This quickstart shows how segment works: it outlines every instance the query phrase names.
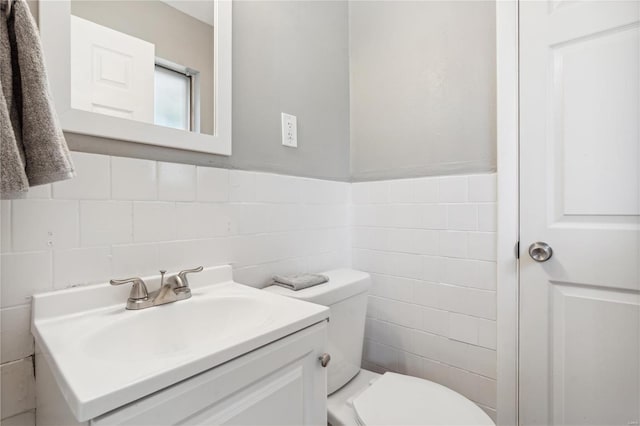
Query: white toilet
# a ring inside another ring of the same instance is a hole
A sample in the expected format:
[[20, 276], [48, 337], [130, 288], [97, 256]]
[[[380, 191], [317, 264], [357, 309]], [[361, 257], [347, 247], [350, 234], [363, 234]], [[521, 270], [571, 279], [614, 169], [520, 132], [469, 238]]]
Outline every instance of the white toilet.
[[371, 285], [370, 276], [366, 273], [348, 269], [341, 269], [327, 272], [330, 282], [298, 291], [294, 291], [278, 286], [270, 286], [264, 290], [330, 307], [331, 311], [329, 326], [329, 350], [331, 361], [328, 368], [328, 420], [332, 426], [347, 425], [478, 425], [495, 426], [491, 418], [474, 403], [451, 389], [427, 380], [393, 373], [378, 374], [361, 368], [361, 364], [368, 291]]

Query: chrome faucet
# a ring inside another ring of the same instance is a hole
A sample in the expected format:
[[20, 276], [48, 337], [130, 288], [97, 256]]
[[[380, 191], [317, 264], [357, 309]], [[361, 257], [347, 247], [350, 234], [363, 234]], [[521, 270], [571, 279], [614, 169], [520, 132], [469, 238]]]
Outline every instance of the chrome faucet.
[[159, 289], [150, 293], [148, 291], [146, 285], [142, 279], [137, 277], [119, 280], [110, 280], [110, 285], [120, 285], [129, 283], [133, 284], [125, 309], [133, 310], [137, 310], [169, 303], [190, 298], [191, 294], [187, 278], [187, 274], [202, 271], [204, 267], [200, 266], [196, 268], [180, 271], [178, 274], [168, 277], [165, 284], [165, 278], [166, 270], [161, 270], [161, 283]]

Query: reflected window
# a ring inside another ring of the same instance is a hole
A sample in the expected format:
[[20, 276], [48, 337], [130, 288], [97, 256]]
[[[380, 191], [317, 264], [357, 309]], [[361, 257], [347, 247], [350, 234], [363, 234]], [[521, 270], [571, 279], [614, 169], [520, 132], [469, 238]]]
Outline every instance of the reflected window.
[[184, 130], [199, 131], [197, 119], [197, 102], [195, 98], [197, 93], [196, 80], [197, 73], [191, 71], [178, 66], [172, 66], [166, 63], [156, 63], [155, 67], [154, 118], [154, 123], [160, 125]]

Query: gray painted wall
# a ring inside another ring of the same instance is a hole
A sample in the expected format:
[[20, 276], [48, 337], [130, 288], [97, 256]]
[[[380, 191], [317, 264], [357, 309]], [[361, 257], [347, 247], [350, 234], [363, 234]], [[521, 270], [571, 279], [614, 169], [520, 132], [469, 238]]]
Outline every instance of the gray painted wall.
[[[220, 167], [268, 171], [294, 175], [349, 181], [349, 67], [348, 44], [348, 6], [346, 1], [258, 1], [233, 2], [233, 155], [228, 157], [184, 151], [72, 134], [66, 134], [71, 150]], [[298, 149], [281, 146], [280, 112], [292, 113], [298, 117]], [[35, 2], [29, 2], [37, 14]]]
[[[493, 1], [354, 1], [348, 4], [344, 1], [257, 1], [233, 2], [233, 156], [225, 157], [70, 134], [67, 141], [73, 150], [240, 169], [270, 171], [288, 174], [339, 180], [367, 180], [425, 175], [467, 173], [496, 170], [495, 119], [495, 6]], [[299, 145], [298, 150], [283, 147], [280, 142], [280, 111], [298, 115]]]
[[353, 180], [365, 180], [443, 174], [455, 174], [496, 170], [495, 89], [495, 5], [493, 1], [350, 1], [351, 105], [351, 172]]
[[[348, 40], [348, 5], [346, 1], [239, 1], [233, 3], [233, 56], [233, 165], [241, 168], [280, 171], [298, 175], [323, 177], [344, 180], [349, 180], [349, 63]], [[294, 149], [281, 146], [280, 112], [290, 113], [298, 117], [298, 148]]]

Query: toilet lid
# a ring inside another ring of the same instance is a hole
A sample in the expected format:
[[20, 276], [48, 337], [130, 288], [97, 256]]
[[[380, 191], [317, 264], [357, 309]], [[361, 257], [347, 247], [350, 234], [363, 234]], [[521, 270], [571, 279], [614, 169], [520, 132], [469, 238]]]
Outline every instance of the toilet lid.
[[386, 373], [353, 400], [353, 405], [360, 423], [364, 425], [476, 425], [491, 426], [495, 425], [489, 416], [471, 401], [451, 389], [427, 380], [393, 373]]

